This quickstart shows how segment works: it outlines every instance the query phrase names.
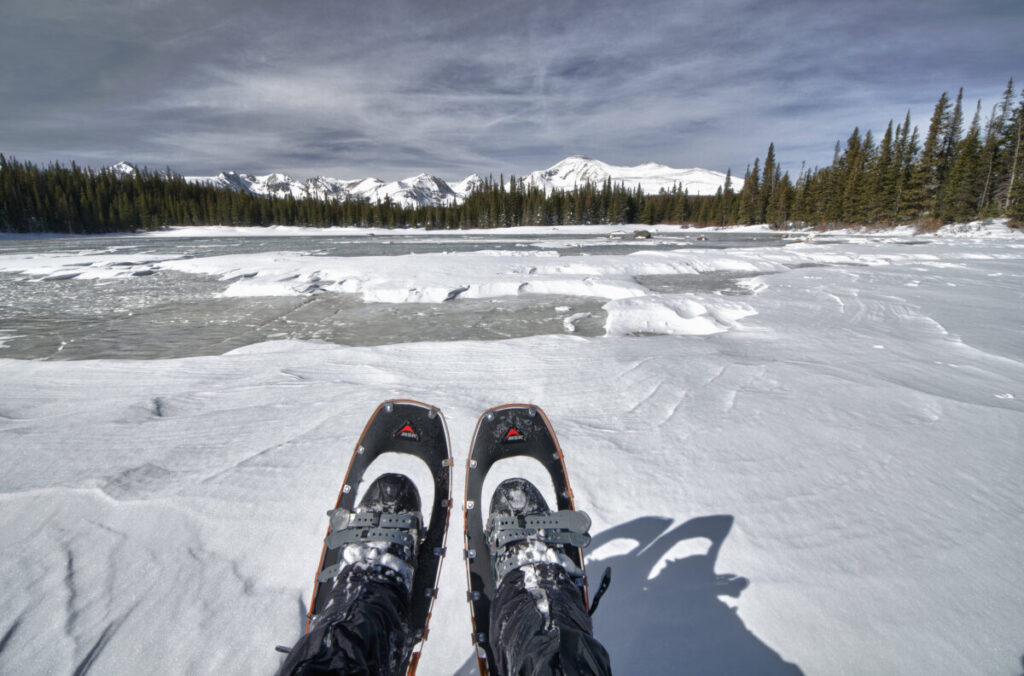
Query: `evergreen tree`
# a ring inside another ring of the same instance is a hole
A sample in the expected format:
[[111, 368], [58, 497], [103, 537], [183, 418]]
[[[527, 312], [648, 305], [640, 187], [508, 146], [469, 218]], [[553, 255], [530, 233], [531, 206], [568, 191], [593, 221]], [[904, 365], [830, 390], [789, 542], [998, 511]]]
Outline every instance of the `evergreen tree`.
[[944, 170], [945, 155], [943, 146], [951, 120], [948, 95], [944, 91], [933, 112], [920, 160], [916, 169], [913, 183], [914, 193], [908, 196], [908, 205], [912, 210], [933, 216], [937, 214]]
[[755, 157], [753, 168], [745, 176], [744, 183], [739, 200], [740, 223], [753, 224], [760, 222], [760, 159]]
[[972, 123], [966, 137], [960, 142], [954, 155], [955, 160], [943, 189], [943, 205], [941, 211], [946, 222], [971, 220], [978, 212], [978, 200], [982, 189], [981, 174], [981, 159], [980, 116], [981, 102], [979, 101]]
[[[872, 173], [871, 180], [868, 189], [868, 222], [882, 222], [887, 221], [893, 217], [895, 210], [897, 179], [897, 165], [895, 159], [893, 121], [890, 119], [878, 152], [877, 161]], [[895, 137], [899, 136], [900, 130], [897, 126]]]
[[1019, 175], [1024, 169], [1022, 157], [1022, 142], [1024, 135], [1024, 92], [1022, 92], [1021, 102], [1011, 120], [1009, 140], [1008, 146], [1012, 146], [1012, 153], [1006, 153], [1011, 156], [1009, 177], [1005, 203], [1003, 209], [1006, 214], [1018, 222], [1024, 221], [1024, 181]]
[[774, 144], [772, 141], [767, 152], [762, 176], [761, 189], [759, 197], [758, 212], [756, 218], [756, 222], [768, 222], [767, 215], [768, 206], [779, 180], [779, 171], [776, 162]]

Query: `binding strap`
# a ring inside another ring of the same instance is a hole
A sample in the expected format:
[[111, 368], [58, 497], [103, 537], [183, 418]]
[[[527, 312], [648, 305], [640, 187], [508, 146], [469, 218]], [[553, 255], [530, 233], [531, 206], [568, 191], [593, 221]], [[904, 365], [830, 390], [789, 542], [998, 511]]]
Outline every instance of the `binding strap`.
[[[331, 521], [331, 530], [325, 540], [328, 550], [334, 550], [346, 545], [356, 543], [385, 542], [413, 548], [416, 541], [416, 533], [421, 527], [421, 518], [418, 514], [369, 512], [355, 513], [342, 508], [327, 511]], [[326, 582], [335, 577], [346, 564], [343, 560], [321, 570], [317, 578], [319, 582]]]
[[585, 548], [591, 541], [588, 531], [592, 520], [584, 511], [562, 510], [549, 514], [524, 516], [494, 515], [488, 521], [489, 536], [488, 543], [492, 554], [496, 554], [510, 543], [531, 539], [554, 545], [566, 545]]
[[348, 510], [338, 509], [328, 511], [331, 521], [332, 530], [325, 540], [328, 549], [333, 550], [347, 544], [373, 542], [387, 542], [411, 547], [415, 544], [416, 536], [411, 532], [420, 528], [420, 515], [401, 513], [397, 514], [374, 512], [353, 513]]

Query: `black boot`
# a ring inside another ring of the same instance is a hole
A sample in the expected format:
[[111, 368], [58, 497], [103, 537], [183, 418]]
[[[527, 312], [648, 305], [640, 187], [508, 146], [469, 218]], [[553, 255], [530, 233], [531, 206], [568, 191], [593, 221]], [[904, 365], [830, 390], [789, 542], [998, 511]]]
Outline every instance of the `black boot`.
[[[336, 537], [342, 548], [338, 565], [330, 579], [328, 598], [320, 613], [312, 618], [309, 629], [292, 650], [279, 673], [291, 675], [326, 674], [370, 674], [382, 676], [396, 676], [398, 665], [404, 664], [413, 645], [409, 627], [412, 582], [415, 571], [422, 518], [420, 498], [416, 487], [408, 477], [398, 474], [384, 474], [368, 487], [354, 514], [339, 520], [328, 541]], [[393, 516], [398, 516], [403, 527], [378, 528]], [[373, 533], [387, 533], [387, 539], [373, 540]]]
[[562, 674], [566, 675], [611, 674], [607, 651], [594, 638], [590, 617], [587, 612], [582, 584], [583, 573], [566, 554], [563, 545], [544, 542], [548, 534], [541, 528], [524, 536], [496, 526], [500, 521], [535, 515], [550, 516], [551, 512], [539, 490], [526, 479], [510, 479], [499, 484], [492, 498], [487, 533], [496, 590], [491, 606], [490, 629], [499, 676]]
[[492, 569], [497, 589], [506, 575], [512, 571], [528, 565], [546, 563], [560, 567], [573, 578], [582, 578], [583, 574], [566, 554], [561, 546], [548, 544], [539, 537], [530, 537], [505, 544], [496, 543], [498, 533], [495, 525], [498, 517], [509, 517], [513, 519], [534, 515], [549, 515], [551, 512], [541, 492], [530, 482], [520, 477], [504, 480], [496, 489], [492, 497], [487, 527], [485, 531], [492, 553]]

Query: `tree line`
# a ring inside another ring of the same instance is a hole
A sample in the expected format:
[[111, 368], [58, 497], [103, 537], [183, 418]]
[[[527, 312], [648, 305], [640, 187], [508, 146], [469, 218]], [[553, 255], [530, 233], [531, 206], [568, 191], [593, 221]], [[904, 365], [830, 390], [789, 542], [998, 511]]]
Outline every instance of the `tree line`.
[[1014, 86], [1011, 78], [1001, 98], [983, 122], [980, 100], [966, 129], [962, 87], [953, 102], [945, 91], [935, 106], [923, 142], [917, 126], [911, 126], [910, 113], [894, 127], [891, 119], [880, 142], [870, 130], [862, 134], [856, 127], [843, 146], [837, 141], [831, 166], [801, 171], [795, 182], [775, 164], [774, 144], [770, 146], [762, 169], [757, 158], [747, 173], [742, 191], [726, 208], [729, 222], [781, 224], [794, 221], [810, 224], [899, 224], [911, 222], [937, 224], [1006, 216], [1019, 224], [1024, 222], [1024, 148], [1021, 141], [1024, 128], [1024, 92], [1014, 107]]
[[723, 187], [713, 196], [689, 195], [681, 186], [651, 194], [607, 181], [547, 193], [519, 178], [489, 177], [460, 204], [429, 207], [403, 207], [390, 201], [337, 201], [256, 195], [220, 187], [191, 183], [169, 170], [158, 172], [141, 169], [131, 175], [56, 163], [43, 167], [0, 155], [0, 229], [15, 232], [50, 231], [84, 234], [156, 229], [171, 225], [282, 225], [391, 227], [420, 226], [435, 229], [593, 223], [684, 223], [716, 225], [767, 223], [836, 226], [859, 224], [945, 223], [1004, 216], [1024, 224], [1024, 147], [1024, 92], [1016, 106], [1013, 80], [983, 123], [980, 100], [965, 131], [962, 88], [954, 101], [944, 92], [935, 107], [923, 140], [908, 115], [894, 126], [891, 120], [880, 142], [869, 132], [854, 129], [844, 145], [837, 141], [831, 166], [801, 170], [795, 180], [777, 163], [774, 144], [770, 144], [763, 165], [759, 157], [746, 170], [741, 190], [735, 192], [730, 171]]

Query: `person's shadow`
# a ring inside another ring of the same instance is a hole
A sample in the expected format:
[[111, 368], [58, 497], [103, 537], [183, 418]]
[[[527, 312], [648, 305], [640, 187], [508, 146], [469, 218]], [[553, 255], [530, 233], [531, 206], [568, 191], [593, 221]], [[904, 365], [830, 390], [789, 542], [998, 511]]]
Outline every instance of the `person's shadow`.
[[[716, 559], [734, 520], [730, 514], [696, 517], [666, 532], [673, 520], [649, 515], [605, 530], [594, 537], [589, 550], [600, 556], [599, 548], [616, 540], [631, 540], [637, 543], [626, 553], [586, 561], [593, 594], [605, 567], [612, 567], [612, 583], [594, 616], [595, 636], [608, 648], [614, 673], [685, 674], [731, 674], [790, 675], [803, 673], [796, 665], [787, 662], [746, 627], [735, 610], [719, 598], [726, 595], [737, 599], [750, 582], [744, 577], [715, 574]], [[660, 561], [679, 542], [700, 537], [712, 542], [706, 552], [674, 560]]]
[[[753, 674], [772, 676], [803, 675], [797, 666], [786, 661], [747, 628], [734, 610], [719, 598], [723, 596], [738, 598], [750, 581], [740, 576], [715, 574], [716, 558], [734, 522], [730, 514], [696, 517], [666, 532], [673, 520], [665, 517], [646, 516], [608, 529], [596, 535], [587, 549], [600, 557], [586, 559], [591, 595], [595, 594], [605, 567], [612, 567], [612, 583], [594, 615], [595, 637], [605, 646], [611, 658], [613, 674], [677, 674], [714, 675]], [[712, 543], [705, 553], [665, 561], [661, 558], [680, 542], [701, 537]], [[617, 540], [636, 541], [627, 553], [601, 556], [600, 548]], [[478, 673], [472, 656], [456, 671], [459, 676]]]

